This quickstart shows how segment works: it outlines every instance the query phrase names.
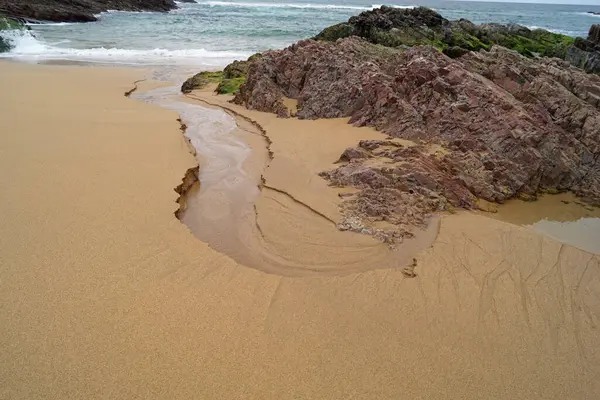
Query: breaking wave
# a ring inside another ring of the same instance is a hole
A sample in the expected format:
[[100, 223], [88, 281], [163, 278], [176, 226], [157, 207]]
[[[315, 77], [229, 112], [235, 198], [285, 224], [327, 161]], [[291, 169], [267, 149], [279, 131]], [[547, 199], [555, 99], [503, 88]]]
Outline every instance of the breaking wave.
[[[381, 7], [381, 4], [375, 4], [370, 6], [358, 6], [339, 4], [323, 4], [301, 3], [278, 3], [256, 2], [242, 2], [220, 1], [197, 1], [198, 4], [213, 7], [219, 6], [228, 7], [262, 8], [286, 8], [309, 9], [337, 9], [360, 10], [368, 10]], [[413, 8], [416, 6], [408, 5], [406, 6], [390, 5], [390, 7], [397, 8]]]
[[104, 63], [155, 65], [174, 64], [196, 65], [210, 67], [222, 67], [235, 60], [249, 57], [253, 53], [229, 51], [212, 51], [201, 48], [197, 49], [183, 49], [173, 50], [157, 48], [151, 49], [92, 48], [82, 49], [56, 46], [60, 43], [49, 44], [39, 40], [28, 31], [10, 30], [12, 31], [3, 31], [0, 35], [9, 43], [12, 48], [10, 52], [0, 54], [0, 57], [7, 57], [33, 61], [58, 60]]

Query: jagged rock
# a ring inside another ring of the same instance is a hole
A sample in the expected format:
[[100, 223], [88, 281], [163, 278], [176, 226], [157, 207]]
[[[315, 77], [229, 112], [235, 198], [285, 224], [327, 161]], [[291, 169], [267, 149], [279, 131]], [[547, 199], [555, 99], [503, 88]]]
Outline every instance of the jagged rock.
[[95, 21], [98, 19], [93, 15], [109, 10], [140, 11], [154, 11], [165, 12], [170, 10], [176, 8], [176, 3], [172, 0], [31, 0], [27, 1], [17, 0], [0, 0], [0, 12], [8, 16], [30, 20], [45, 21], [68, 22], [88, 22]]
[[516, 50], [522, 54], [531, 57], [538, 54], [548, 56], [565, 57], [566, 49], [574, 42], [573, 38], [540, 29], [532, 30], [516, 24], [488, 24], [476, 25], [467, 20], [449, 21], [433, 10], [423, 7], [408, 9], [400, 9], [384, 6], [376, 9], [364, 12], [357, 16], [351, 17], [348, 22], [335, 25], [324, 30], [314, 38], [318, 40], [334, 41], [338, 39], [357, 35], [373, 43], [390, 47], [424, 45], [432, 45], [452, 57], [459, 57], [469, 51], [488, 50], [495, 44]]
[[234, 101], [253, 109], [285, 115], [289, 113], [283, 104], [284, 97], [298, 100], [298, 118], [321, 118], [350, 117], [350, 123], [360, 126], [371, 126], [395, 138], [412, 140], [416, 145], [407, 147], [389, 142], [362, 141], [357, 147], [346, 151], [339, 161], [348, 162], [321, 175], [336, 185], [353, 186], [362, 190], [357, 195], [344, 201], [344, 212], [370, 221], [384, 219], [400, 226], [424, 223], [429, 213], [451, 207], [478, 208], [479, 198], [498, 203], [518, 196], [533, 197], [540, 192], [570, 191], [600, 205], [600, 77], [588, 74], [563, 60], [544, 58], [531, 59], [496, 45], [486, 52], [471, 52], [454, 61], [432, 47], [418, 46], [403, 51], [372, 44], [353, 36], [333, 43], [309, 40], [300, 42], [283, 50], [265, 52], [261, 58], [250, 63], [246, 82]]
[[589, 34], [587, 39], [577, 38], [572, 46], [568, 48], [565, 58], [570, 63], [591, 73], [600, 73], [600, 25], [593, 25], [590, 29]]
[[335, 163], [350, 162], [353, 161], [351, 160], [370, 158], [370, 154], [366, 151], [364, 149], [358, 148], [349, 148], [344, 151], [340, 157]]
[[588, 36], [588, 40], [596, 44], [600, 44], [600, 25], [592, 25], [589, 32]]

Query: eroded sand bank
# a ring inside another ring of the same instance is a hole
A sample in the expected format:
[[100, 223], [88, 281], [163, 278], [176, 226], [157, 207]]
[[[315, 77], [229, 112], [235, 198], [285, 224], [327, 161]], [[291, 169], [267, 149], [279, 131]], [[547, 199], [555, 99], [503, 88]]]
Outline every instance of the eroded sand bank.
[[[199, 241], [174, 216], [177, 186], [186, 170], [196, 164], [179, 129], [176, 114], [123, 97], [141, 72], [107, 69], [16, 65], [0, 63], [0, 121], [0, 187], [0, 399], [120, 398], [250, 398], [263, 399], [308, 398], [588, 399], [600, 396], [600, 338], [596, 327], [600, 313], [599, 257], [560, 243], [527, 229], [475, 215], [455, 215], [442, 218], [440, 233], [433, 246], [420, 255], [416, 278], [405, 278], [399, 269], [379, 269], [338, 276], [284, 277], [241, 266]], [[309, 144], [298, 157], [318, 157], [319, 141]]]

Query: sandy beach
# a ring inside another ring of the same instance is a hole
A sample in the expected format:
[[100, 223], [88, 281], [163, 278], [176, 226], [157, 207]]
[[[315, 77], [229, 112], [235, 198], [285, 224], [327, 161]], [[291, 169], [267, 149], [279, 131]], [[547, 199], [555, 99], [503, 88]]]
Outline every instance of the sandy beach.
[[[440, 216], [439, 235], [417, 254], [416, 278], [406, 278], [401, 269], [383, 262], [369, 267], [291, 275], [244, 265], [198, 239], [174, 214], [179, 207], [175, 190], [187, 170], [197, 164], [180, 129], [179, 114], [123, 96], [146, 71], [113, 68], [28, 65], [0, 62], [0, 121], [0, 359], [0, 399], [99, 399], [103, 398], [236, 399], [591, 399], [600, 397], [600, 336], [596, 330], [600, 312], [600, 256], [558, 242], [530, 229], [470, 213]], [[346, 144], [379, 133], [347, 126], [347, 137], [326, 136], [340, 127], [340, 121], [317, 121], [311, 127], [240, 109], [235, 110], [257, 121], [270, 135], [273, 158], [265, 175], [266, 182], [333, 220], [339, 219], [339, 189], [331, 188], [315, 174], [333, 164]], [[332, 239], [340, 246], [327, 249], [338, 266], [357, 261], [341, 247], [345, 243], [376, 243], [371, 237], [340, 231], [325, 223], [312, 232], [318, 218], [277, 191], [263, 191], [255, 203], [269, 243], [302, 263], [315, 257], [298, 238]], [[209, 94], [195, 94], [201, 99], [223, 106]], [[251, 145], [261, 145], [260, 136]]]

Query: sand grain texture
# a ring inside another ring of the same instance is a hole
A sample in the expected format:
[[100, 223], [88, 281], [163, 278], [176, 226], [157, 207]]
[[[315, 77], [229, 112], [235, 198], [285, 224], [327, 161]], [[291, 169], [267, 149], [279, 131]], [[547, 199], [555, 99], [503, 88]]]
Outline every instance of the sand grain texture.
[[195, 163], [180, 132], [176, 114], [123, 97], [141, 72], [110, 69], [34, 66], [1, 63], [0, 68], [0, 122], [0, 399], [131, 398], [208, 399], [480, 399], [588, 399], [600, 397], [600, 339], [596, 327], [600, 314], [598, 257], [517, 227], [475, 215], [445, 217], [435, 245], [420, 256], [415, 278], [405, 278], [400, 269], [386, 269], [342, 276], [278, 277], [239, 265], [200, 242], [174, 216], [177, 194], [172, 190]]

